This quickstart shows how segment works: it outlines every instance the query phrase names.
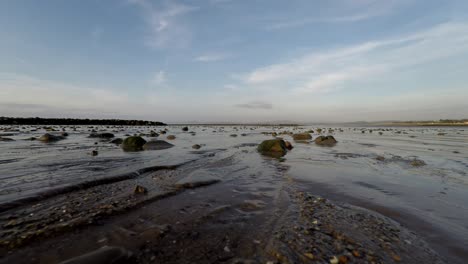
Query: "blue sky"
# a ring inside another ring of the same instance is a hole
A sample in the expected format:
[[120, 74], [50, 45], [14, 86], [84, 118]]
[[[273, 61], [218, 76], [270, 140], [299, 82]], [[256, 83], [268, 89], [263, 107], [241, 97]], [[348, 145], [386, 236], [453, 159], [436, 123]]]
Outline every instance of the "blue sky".
[[411, 119], [468, 118], [468, 0], [410, 0], [305, 0], [301, 1], [243, 0], [156, 1], [146, 0], [88, 0], [74, 1], [52, 0], [0, 0], [0, 115], [14, 116], [132, 118], [159, 120], [169, 122], [248, 122], [289, 121], [304, 122]]

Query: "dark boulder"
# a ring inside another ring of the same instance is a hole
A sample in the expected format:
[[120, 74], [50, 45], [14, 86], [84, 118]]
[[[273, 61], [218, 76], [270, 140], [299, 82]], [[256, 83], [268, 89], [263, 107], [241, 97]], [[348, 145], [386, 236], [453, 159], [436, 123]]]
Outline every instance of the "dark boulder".
[[127, 137], [122, 143], [122, 148], [126, 151], [135, 151], [142, 150], [146, 142], [142, 137], [136, 136], [129, 136], [131, 137]]
[[293, 138], [295, 141], [310, 140], [312, 139], [312, 136], [308, 133], [301, 133], [297, 134], [293, 134]]
[[332, 136], [320, 136], [315, 139], [315, 143], [319, 145], [328, 146], [332, 146], [336, 144], [337, 143], [336, 139]]
[[165, 149], [172, 148], [174, 145], [165, 141], [161, 140], [154, 140], [146, 142], [143, 146], [143, 149], [146, 150], [160, 150]]
[[62, 136], [58, 136], [47, 133], [45, 134], [39, 138], [40, 141], [45, 142], [53, 142], [57, 141], [62, 140], [65, 138]]
[[285, 141], [281, 139], [270, 139], [272, 140], [267, 140], [263, 141], [260, 145], [258, 145], [257, 149], [261, 154], [269, 156], [278, 157], [284, 156], [287, 152], [287, 147]]

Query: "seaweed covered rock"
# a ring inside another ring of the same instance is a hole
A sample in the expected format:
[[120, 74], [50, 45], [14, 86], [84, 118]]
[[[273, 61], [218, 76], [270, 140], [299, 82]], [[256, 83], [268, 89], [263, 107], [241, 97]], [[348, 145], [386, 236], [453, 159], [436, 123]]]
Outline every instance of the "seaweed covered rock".
[[39, 138], [40, 141], [45, 142], [53, 142], [58, 141], [64, 139], [64, 137], [62, 136], [58, 136], [47, 133], [45, 134]]
[[312, 139], [312, 137], [309, 133], [305, 132], [307, 133], [303, 133], [293, 134], [293, 138], [295, 141], [310, 140]]
[[278, 157], [284, 156], [287, 152], [287, 147], [285, 141], [281, 139], [272, 139], [270, 140], [266, 140], [261, 143], [257, 148], [257, 149], [261, 154], [269, 156]]
[[138, 136], [129, 136], [131, 137], [127, 137], [122, 143], [122, 148], [126, 151], [135, 151], [142, 150], [144, 145], [147, 143], [142, 137]]
[[153, 140], [147, 142], [143, 145], [143, 149], [146, 150], [160, 150], [165, 149], [172, 148], [174, 145], [163, 140]]
[[315, 139], [315, 143], [319, 145], [330, 146], [332, 146], [336, 144], [337, 143], [336, 139], [332, 136], [320, 136]]

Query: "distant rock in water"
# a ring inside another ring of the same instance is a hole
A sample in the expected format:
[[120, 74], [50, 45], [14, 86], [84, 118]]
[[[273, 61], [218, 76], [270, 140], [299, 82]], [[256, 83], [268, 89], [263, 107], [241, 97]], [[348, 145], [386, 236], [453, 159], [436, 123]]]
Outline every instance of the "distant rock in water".
[[288, 150], [294, 149], [293, 148], [292, 144], [288, 141], [285, 141], [285, 145]]
[[287, 147], [285, 141], [281, 139], [273, 139], [269, 140], [266, 140], [261, 143], [257, 148], [257, 149], [260, 153], [264, 155], [276, 157], [280, 157], [286, 155], [287, 151]]
[[319, 145], [330, 146], [332, 146], [336, 144], [337, 143], [336, 139], [332, 136], [320, 136], [315, 139], [315, 143]]
[[134, 190], [134, 194], [146, 194], [148, 192], [146, 188], [142, 186], [138, 185], [137, 185]]
[[201, 145], [197, 144], [196, 144], [191, 147], [194, 149], [200, 149], [201, 147]]
[[177, 138], [173, 135], [171, 135], [167, 136], [168, 141], [169, 140], [173, 140]]
[[411, 161], [410, 164], [415, 167], [419, 167], [424, 166], [427, 164], [422, 160], [415, 159]]
[[109, 142], [111, 143], [119, 145], [123, 143], [123, 139], [119, 138], [115, 138], [117, 139], [113, 139], [113, 140]]
[[65, 138], [62, 136], [58, 136], [47, 133], [45, 134], [39, 138], [40, 141], [45, 142], [53, 142], [57, 141], [62, 140]]
[[184, 127], [183, 126], [182, 131], [186, 132], [190, 129], [188, 127]]
[[311, 140], [312, 138], [312, 136], [308, 133], [300, 133], [298, 134], [293, 134], [293, 139], [297, 141], [306, 140]]
[[146, 150], [160, 150], [165, 149], [172, 148], [174, 145], [163, 140], [153, 140], [147, 142], [143, 145], [143, 149]]
[[0, 137], [0, 142], [6, 142], [15, 141], [15, 140], [10, 138], [6, 138]]
[[114, 134], [110, 133], [93, 133], [89, 135], [89, 138], [105, 138], [109, 139], [114, 137]]
[[124, 248], [104, 246], [104, 247], [86, 254], [64, 261], [59, 264], [90, 264], [95, 263], [106, 264], [125, 263], [129, 263], [133, 256], [133, 254]]
[[143, 150], [143, 147], [146, 143], [146, 139], [145, 141], [142, 137], [136, 136], [129, 136], [131, 137], [127, 137], [122, 143], [122, 148], [126, 151], [136, 151]]

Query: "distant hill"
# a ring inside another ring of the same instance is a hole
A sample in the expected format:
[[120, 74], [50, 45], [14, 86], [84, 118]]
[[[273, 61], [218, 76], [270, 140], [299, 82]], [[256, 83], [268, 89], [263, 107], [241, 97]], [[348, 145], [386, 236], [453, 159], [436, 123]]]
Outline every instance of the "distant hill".
[[27, 118], [7, 117], [0, 117], [0, 125], [101, 125], [124, 126], [164, 126], [167, 124], [160, 122], [155, 121], [133, 120], [107, 119], [85, 119], [63, 118], [47, 118], [31, 117]]

